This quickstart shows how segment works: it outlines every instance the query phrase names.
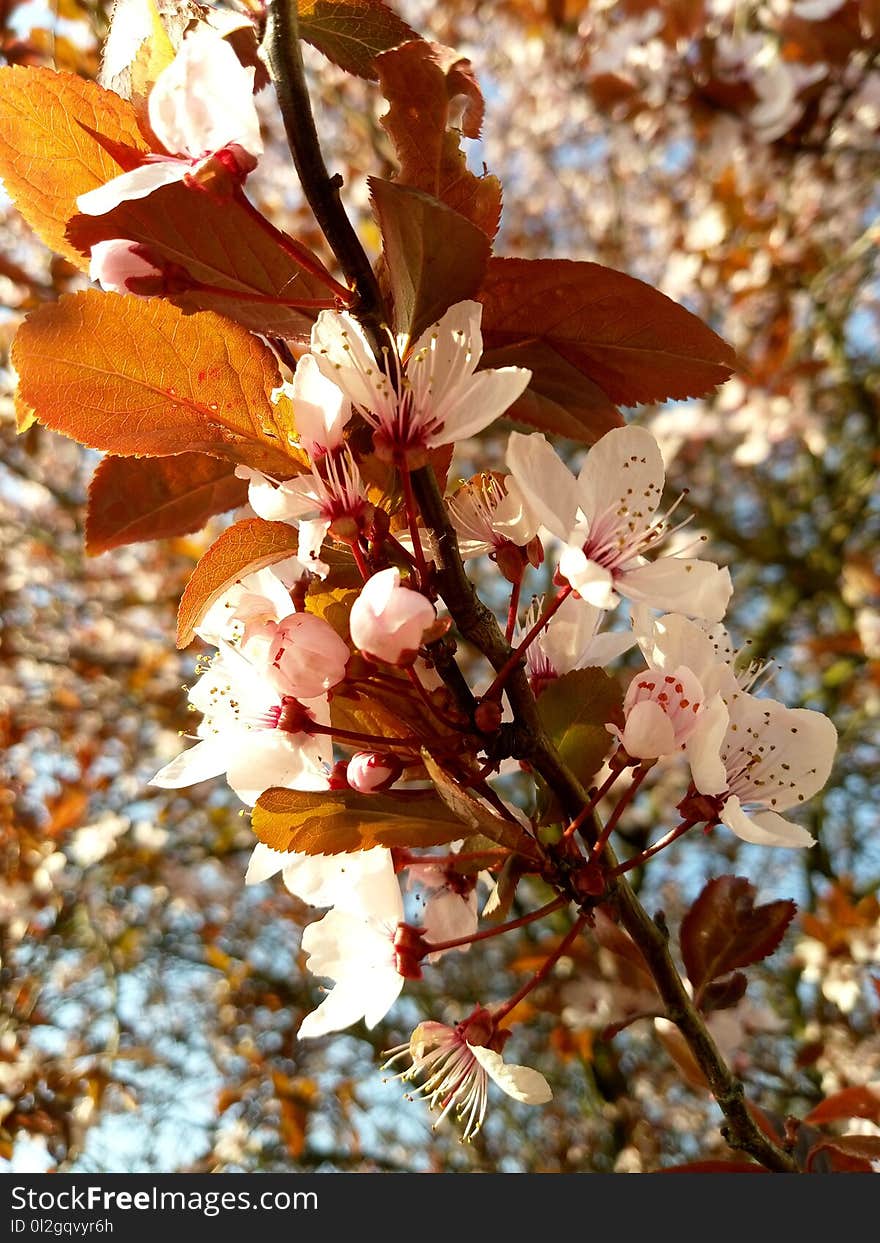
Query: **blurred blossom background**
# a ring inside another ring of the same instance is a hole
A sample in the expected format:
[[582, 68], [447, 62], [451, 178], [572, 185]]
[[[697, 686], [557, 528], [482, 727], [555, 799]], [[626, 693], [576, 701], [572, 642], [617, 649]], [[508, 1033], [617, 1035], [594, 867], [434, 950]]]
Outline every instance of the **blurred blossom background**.
[[[645, 1006], [640, 983], [607, 948], [585, 940], [525, 1013], [511, 1052], [549, 1077], [555, 1099], [537, 1110], [494, 1096], [485, 1129], [470, 1146], [381, 1075], [382, 1051], [403, 1042], [420, 1018], [461, 1017], [472, 1002], [499, 996], [499, 973], [523, 978], [556, 935], [551, 920], [430, 967], [377, 1029], [298, 1044], [295, 1029], [320, 995], [301, 967], [300, 930], [314, 916], [274, 880], [245, 890], [243, 879], [253, 837], [234, 797], [217, 781], [176, 793], [149, 788], [149, 777], [178, 750], [198, 648], [174, 651], [175, 605], [197, 558], [219, 531], [85, 557], [82, 504], [98, 456], [37, 426], [16, 436], [8, 345], [28, 310], [84, 283], [82, 277], [43, 250], [0, 191], [0, 1145], [0, 1169], [98, 1171], [646, 1171], [721, 1151], [717, 1112], [672, 1032], [643, 1020], [611, 1040], [606, 1028]], [[842, 739], [832, 780], [804, 813], [820, 844], [802, 853], [745, 846], [727, 832], [687, 839], [653, 862], [639, 881], [644, 899], [674, 925], [707, 878], [733, 871], [752, 878], [762, 900], [794, 896], [802, 909], [778, 952], [752, 973], [748, 999], [712, 1019], [714, 1033], [754, 1098], [773, 1114], [804, 1113], [832, 1090], [880, 1081], [880, 735], [880, 586], [878, 468], [880, 5], [876, 0], [443, 0], [397, 0], [396, 9], [415, 29], [470, 56], [488, 101], [483, 140], [469, 144], [473, 167], [487, 166], [503, 180], [505, 209], [498, 253], [591, 259], [643, 278], [695, 311], [738, 349], [742, 369], [714, 398], [635, 412], [661, 441], [671, 497], [689, 487], [690, 537], [704, 531], [736, 582], [729, 624], [736, 642], [775, 662], [772, 695], [831, 715]], [[391, 169], [378, 92], [305, 50], [329, 165], [345, 175], [345, 198], [373, 254], [379, 249], [364, 177]], [[95, 76], [109, 6], [89, 0], [0, 1], [0, 59]], [[300, 196], [268, 91], [262, 94], [268, 155], [247, 186], [265, 212], [320, 251], [323, 247]], [[636, 804], [623, 847], [631, 853], [669, 824], [662, 777]], [[454, 476], [502, 465], [506, 428], [459, 447]], [[499, 572], [486, 559], [474, 564], [490, 600]]]

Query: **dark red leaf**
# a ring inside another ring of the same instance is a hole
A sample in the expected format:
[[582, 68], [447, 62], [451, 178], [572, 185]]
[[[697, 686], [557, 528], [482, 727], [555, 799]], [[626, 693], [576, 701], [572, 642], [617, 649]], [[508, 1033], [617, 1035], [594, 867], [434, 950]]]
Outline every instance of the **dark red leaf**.
[[557, 367], [560, 358], [601, 388], [609, 402], [627, 405], [699, 396], [728, 379], [736, 363], [734, 351], [696, 316], [647, 284], [621, 272], [590, 262], [493, 258], [481, 296], [484, 305], [483, 330], [487, 349], [528, 349], [534, 358], [538, 346]]
[[234, 464], [205, 454], [183, 453], [172, 457], [138, 458], [106, 457], [99, 465], [90, 485], [86, 527], [86, 549], [92, 556], [135, 541], [165, 538], [200, 530], [209, 517], [244, 504], [247, 498], [247, 482], [236, 477]]
[[796, 911], [796, 904], [788, 899], [755, 906], [755, 887], [745, 878], [727, 875], [709, 881], [683, 920], [680, 935], [681, 949], [689, 978], [697, 994], [711, 981], [766, 958], [777, 948]]
[[880, 1125], [880, 1095], [866, 1086], [851, 1086], [829, 1096], [811, 1111], [803, 1121], [809, 1123], [819, 1125], [835, 1121], [857, 1117], [864, 1118]]

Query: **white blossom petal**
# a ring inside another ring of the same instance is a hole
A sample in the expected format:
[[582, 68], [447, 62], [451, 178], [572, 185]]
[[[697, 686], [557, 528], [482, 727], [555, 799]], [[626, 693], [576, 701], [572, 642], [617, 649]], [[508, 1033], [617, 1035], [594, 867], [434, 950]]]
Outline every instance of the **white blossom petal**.
[[509, 437], [506, 458], [507, 466], [527, 503], [539, 522], [560, 539], [567, 542], [577, 520], [579, 494], [575, 478], [558, 456], [544, 436], [538, 433], [526, 435], [514, 431]]
[[188, 162], [172, 159], [162, 159], [145, 163], [112, 179], [104, 184], [79, 196], [76, 201], [78, 212], [90, 216], [98, 216], [108, 213], [123, 202], [137, 200], [146, 197], [162, 186], [180, 181], [192, 170]]
[[792, 848], [808, 847], [815, 844], [815, 840], [808, 831], [773, 812], [764, 811], [751, 815], [746, 814], [736, 796], [731, 796], [725, 803], [719, 819], [742, 840], [754, 844]]
[[552, 1090], [543, 1075], [531, 1068], [519, 1065], [505, 1063], [501, 1055], [486, 1047], [467, 1045], [473, 1055], [496, 1085], [510, 1097], [519, 1102], [535, 1105], [544, 1104], [552, 1100]]
[[665, 556], [620, 574], [616, 581], [617, 590], [629, 599], [666, 611], [681, 613], [711, 621], [719, 621], [725, 613], [733, 589], [729, 571], [710, 562], [692, 558]]

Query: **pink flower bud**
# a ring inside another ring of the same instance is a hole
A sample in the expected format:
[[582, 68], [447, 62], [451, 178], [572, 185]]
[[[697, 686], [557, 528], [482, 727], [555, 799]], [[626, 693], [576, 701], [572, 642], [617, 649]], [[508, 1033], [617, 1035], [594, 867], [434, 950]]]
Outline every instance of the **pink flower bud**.
[[90, 278], [100, 284], [105, 291], [124, 293], [135, 292], [128, 283], [133, 279], [141, 280], [146, 277], [162, 277], [161, 269], [142, 256], [140, 245], [129, 240], [113, 239], [96, 243], [92, 246], [89, 272]]
[[310, 613], [294, 613], [280, 621], [275, 628], [268, 654], [272, 681], [280, 693], [308, 700], [323, 694], [343, 679], [350, 654], [348, 647], [327, 622]]
[[352, 640], [361, 651], [374, 658], [393, 664], [401, 664], [412, 658], [417, 651], [427, 630], [435, 621], [435, 608], [426, 598], [414, 590], [401, 586], [399, 569], [392, 567], [376, 574], [367, 581], [352, 608], [350, 622]]
[[346, 777], [351, 788], [361, 793], [372, 793], [388, 789], [400, 775], [403, 766], [396, 757], [368, 752], [360, 752], [351, 757], [346, 770]]

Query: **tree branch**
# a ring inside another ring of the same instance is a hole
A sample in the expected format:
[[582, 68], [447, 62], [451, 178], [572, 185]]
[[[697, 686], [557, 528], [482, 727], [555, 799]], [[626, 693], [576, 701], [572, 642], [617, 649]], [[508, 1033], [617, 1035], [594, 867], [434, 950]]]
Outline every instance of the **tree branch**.
[[323, 158], [306, 83], [299, 38], [297, 0], [267, 0], [265, 33], [262, 45], [266, 64], [275, 89], [291, 153], [305, 196], [346, 278], [357, 295], [358, 301], [352, 309], [370, 334], [378, 356], [382, 325], [385, 317], [383, 299], [369, 260], [341, 202], [342, 176], [329, 174]]
[[[382, 300], [372, 270], [339, 199], [339, 179], [329, 177], [322, 157], [307, 92], [299, 44], [295, 3], [290, 0], [268, 0], [264, 45], [294, 161], [307, 198], [330, 245], [361, 300], [353, 311], [374, 338], [382, 329]], [[665, 929], [651, 919], [624, 877], [612, 881], [611, 898], [619, 910], [621, 922], [644, 954], [665, 1005], [667, 1016], [680, 1029], [727, 1121], [728, 1143], [746, 1152], [774, 1172], [799, 1172], [794, 1159], [758, 1129], [747, 1110], [742, 1085], [729, 1070], [685, 987], [669, 951]], [[413, 487], [424, 522], [434, 536], [441, 561], [436, 575], [439, 591], [462, 636], [489, 660], [496, 671], [505, 666], [513, 653], [492, 612], [480, 600], [464, 570], [455, 533], [431, 466], [412, 472]], [[588, 794], [562, 761], [542, 725], [524, 670], [520, 665], [507, 676], [505, 690], [514, 715], [511, 753], [528, 762], [558, 797], [568, 817], [575, 818], [588, 801]], [[440, 644], [433, 651], [439, 671], [471, 718], [476, 703], [449, 646]], [[608, 845], [604, 855], [612, 868], [618, 861]]]

